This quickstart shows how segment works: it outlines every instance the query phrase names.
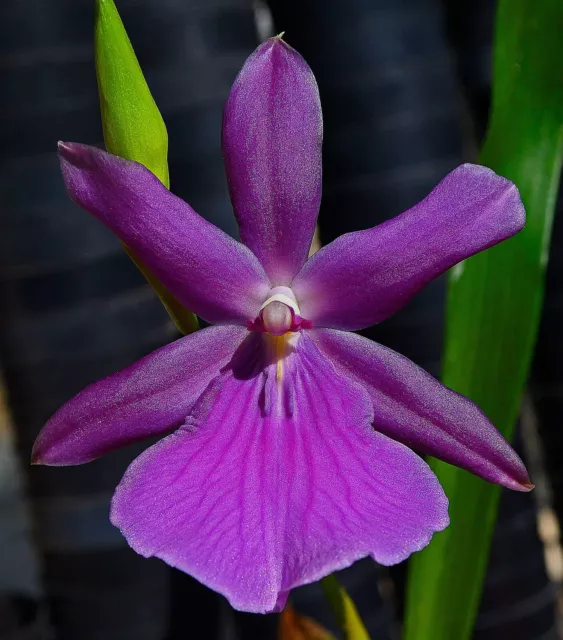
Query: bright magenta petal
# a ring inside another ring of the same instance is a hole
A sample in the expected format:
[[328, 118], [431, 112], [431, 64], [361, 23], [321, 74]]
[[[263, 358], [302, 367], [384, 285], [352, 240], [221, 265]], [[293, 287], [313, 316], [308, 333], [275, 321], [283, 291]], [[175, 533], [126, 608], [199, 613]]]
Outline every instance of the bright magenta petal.
[[321, 197], [321, 167], [322, 115], [317, 85], [311, 70], [301, 56], [277, 36], [265, 42], [249, 57], [234, 83], [225, 107], [223, 125], [223, 150], [229, 187], [243, 242], [255, 253], [262, 263], [274, 286], [289, 284], [307, 258], [313, 235]]
[[316, 253], [305, 265], [292, 284], [292, 288], [299, 302], [302, 316], [312, 321], [315, 326], [351, 330], [364, 328], [384, 320], [402, 307], [426, 284], [460, 261], [508, 238], [522, 229], [525, 223], [525, 212], [516, 186], [485, 167], [466, 164], [451, 172], [424, 200], [408, 211], [372, 229], [343, 235]]
[[269, 363], [262, 336], [252, 336], [237, 360], [204, 394], [186, 426], [143, 453], [128, 469], [114, 496], [111, 517], [135, 550], [145, 556], [157, 556], [225, 595], [236, 609], [263, 613], [279, 608], [290, 589], [318, 579], [369, 554], [383, 564], [395, 564], [426, 545], [434, 532], [448, 525], [447, 500], [437, 480], [425, 462], [407, 448], [372, 430], [373, 410], [369, 396], [360, 385], [338, 374], [307, 335], [301, 336], [294, 350], [284, 358], [281, 369]]
[[255, 317], [270, 288], [269, 283], [259, 262], [249, 250], [194, 212], [189, 205], [168, 191], [153, 174], [138, 163], [128, 161], [89, 146], [70, 143], [60, 143], [59, 152], [64, 179], [71, 198], [108, 227], [135, 252], [158, 278], [183, 303], [196, 314], [213, 323], [229, 323], [244, 324]]
[[320, 348], [336, 365], [344, 373], [365, 386], [373, 401], [375, 429], [422, 452], [467, 470], [485, 479], [515, 490], [526, 491], [532, 488], [525, 466], [517, 454], [481, 410], [470, 400], [446, 387], [425, 371], [400, 354], [356, 334], [326, 329], [313, 332]]
[[210, 382], [230, 360], [247, 333], [243, 327], [226, 326], [204, 329], [176, 341], [148, 355], [129, 367], [89, 386], [66, 404], [48, 421], [35, 442], [33, 456], [33, 463], [52, 465], [71, 465], [82, 464], [130, 443], [167, 432], [183, 423], [193, 405]]

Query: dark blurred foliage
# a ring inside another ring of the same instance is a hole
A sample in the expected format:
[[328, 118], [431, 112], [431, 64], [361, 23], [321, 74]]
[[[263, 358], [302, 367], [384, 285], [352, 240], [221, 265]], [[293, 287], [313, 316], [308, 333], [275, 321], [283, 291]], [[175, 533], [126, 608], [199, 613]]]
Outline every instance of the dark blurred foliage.
[[[233, 613], [220, 597], [162, 563], [135, 555], [107, 519], [112, 489], [140, 447], [132, 447], [80, 468], [56, 469], [27, 466], [32, 441], [45, 420], [62, 403], [86, 385], [176, 337], [166, 313], [111, 234], [71, 204], [64, 191], [54, 150], [58, 139], [102, 144], [92, 50], [93, 0], [4, 0], [0, 6], [0, 80], [3, 98], [0, 108], [0, 353], [43, 564], [44, 588], [57, 640], [152, 640], [218, 637], [220, 628], [243, 640], [275, 638], [277, 617]], [[446, 173], [467, 158], [485, 131], [489, 96], [493, 4], [492, 0], [271, 0], [275, 29], [302, 53], [312, 67], [319, 83], [325, 119], [324, 194], [320, 221], [323, 243], [350, 230], [366, 228], [397, 214], [421, 199]], [[116, 2], [169, 131], [171, 188], [224, 230], [237, 234], [225, 185], [220, 146], [221, 108], [235, 74], [258, 41], [252, 4], [246, 0], [120, 0]], [[504, 492], [476, 638], [555, 639], [552, 587], [545, 576], [541, 546], [536, 536], [534, 496]], [[391, 321], [366, 333], [438, 374], [443, 324], [444, 279], [431, 285]], [[385, 570], [366, 560], [340, 574], [375, 639], [398, 638], [406, 567]], [[543, 436], [553, 444], [548, 453], [548, 467], [560, 477], [562, 447], [554, 440], [561, 410], [561, 381], [552, 349], [562, 342], [556, 329], [562, 306], [557, 300], [558, 266], [554, 260], [534, 379]], [[330, 627], [334, 624], [317, 584], [294, 592], [295, 606]], [[9, 597], [0, 613], [15, 627], [29, 628], [34, 614], [21, 618], [21, 601]], [[13, 640], [32, 637], [13, 631]], [[388, 599], [394, 583], [395, 599]]]

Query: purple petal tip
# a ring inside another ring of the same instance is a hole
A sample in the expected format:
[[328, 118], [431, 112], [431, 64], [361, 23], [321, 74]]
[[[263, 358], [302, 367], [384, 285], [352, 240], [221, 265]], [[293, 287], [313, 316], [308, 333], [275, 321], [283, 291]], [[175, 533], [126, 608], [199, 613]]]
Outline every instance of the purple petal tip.
[[521, 485], [522, 487], [522, 491], [527, 492], [528, 492], [534, 489], [536, 485], [529, 482]]
[[75, 145], [73, 143], [69, 143], [62, 141], [58, 141], [57, 145], [59, 153], [64, 156], [71, 155], [75, 152], [75, 148], [74, 150]]
[[34, 446], [31, 456], [30, 464], [33, 466], [69, 466], [74, 463], [68, 463], [68, 464], [63, 461], [53, 461], [49, 460], [48, 453], [39, 450]]
[[36, 440], [33, 446], [31, 454], [31, 459], [30, 461], [31, 465], [40, 465], [44, 464], [43, 457], [42, 453], [38, 445], [38, 441]]
[[61, 454], [61, 451], [54, 450], [37, 440], [34, 445], [32, 450], [30, 464], [33, 466], [49, 466], [53, 467], [70, 466], [74, 466], [91, 460], [75, 460], [70, 457], [65, 456]]
[[83, 145], [61, 141], [58, 141], [58, 153], [60, 158], [63, 163], [63, 168], [65, 162], [80, 168], [84, 168], [92, 164], [91, 159], [90, 162], [88, 154], [84, 152]]

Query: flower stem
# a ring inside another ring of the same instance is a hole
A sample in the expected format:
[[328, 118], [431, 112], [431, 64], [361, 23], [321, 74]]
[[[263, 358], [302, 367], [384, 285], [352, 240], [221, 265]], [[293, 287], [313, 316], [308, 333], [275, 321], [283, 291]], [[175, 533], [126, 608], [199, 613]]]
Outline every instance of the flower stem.
[[321, 580], [320, 583], [327, 601], [346, 640], [370, 640], [370, 637], [351, 598], [340, 584], [334, 575], [329, 575]]

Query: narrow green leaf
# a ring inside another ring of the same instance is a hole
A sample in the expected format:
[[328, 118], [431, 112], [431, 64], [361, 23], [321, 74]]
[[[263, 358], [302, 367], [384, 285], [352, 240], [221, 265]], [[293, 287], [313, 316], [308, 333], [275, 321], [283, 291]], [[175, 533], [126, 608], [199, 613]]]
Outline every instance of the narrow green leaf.
[[[149, 169], [169, 188], [169, 178], [167, 158], [168, 140], [165, 124], [152, 96], [113, 0], [97, 0], [95, 20], [95, 60], [105, 145], [109, 152], [129, 160], [137, 161]], [[147, 280], [155, 290], [180, 331], [187, 334], [199, 328], [194, 314], [182, 305], [147, 268], [131, 250], [126, 247], [128, 253]]]
[[346, 640], [370, 640], [370, 637], [365, 628], [353, 601], [334, 575], [330, 575], [321, 580], [321, 585], [326, 599]]
[[[514, 238], [457, 266], [450, 275], [443, 379], [446, 384], [474, 400], [488, 415], [508, 439], [512, 436], [533, 351], [540, 314], [551, 226], [562, 161], [563, 136], [563, 59], [560, 42], [563, 31], [563, 3], [559, 0], [499, 0], [495, 39], [493, 100], [490, 126], [480, 162], [518, 184], [527, 212], [527, 227]], [[470, 637], [479, 603], [500, 492], [499, 488], [434, 459], [431, 464], [451, 501], [450, 511], [451, 525], [445, 532], [438, 534], [427, 549], [413, 557], [409, 582], [405, 640], [464, 640]]]

